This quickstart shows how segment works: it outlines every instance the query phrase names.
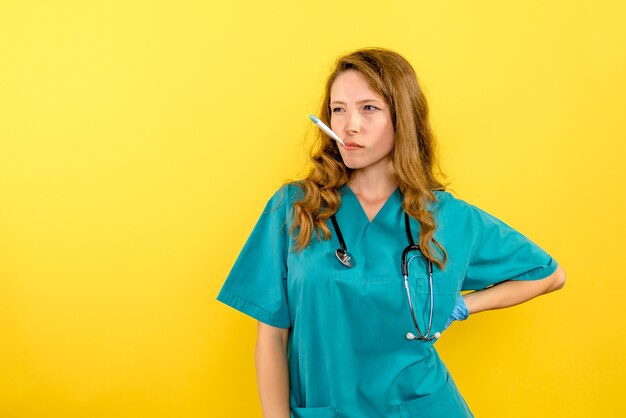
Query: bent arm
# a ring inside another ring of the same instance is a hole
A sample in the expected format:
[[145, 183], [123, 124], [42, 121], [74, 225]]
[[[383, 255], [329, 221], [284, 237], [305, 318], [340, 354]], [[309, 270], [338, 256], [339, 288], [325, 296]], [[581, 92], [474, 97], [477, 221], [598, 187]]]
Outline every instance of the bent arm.
[[559, 264], [554, 273], [543, 279], [531, 281], [517, 281], [511, 280], [500, 283], [491, 287], [463, 295], [464, 300], [471, 315], [482, 311], [510, 307], [527, 301], [541, 295], [560, 289], [564, 286], [566, 278], [565, 272]]
[[257, 341], [255, 349], [255, 358], [257, 373], [257, 380], [263, 418], [290, 418], [289, 393], [289, 378], [287, 356], [288, 329], [274, 327], [259, 321]]

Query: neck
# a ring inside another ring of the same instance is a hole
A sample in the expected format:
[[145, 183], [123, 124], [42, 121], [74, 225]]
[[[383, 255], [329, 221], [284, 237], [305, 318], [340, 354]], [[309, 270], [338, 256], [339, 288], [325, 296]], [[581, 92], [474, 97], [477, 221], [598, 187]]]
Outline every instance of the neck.
[[392, 194], [397, 187], [393, 174], [393, 168], [391, 160], [384, 160], [379, 164], [362, 169], [355, 170], [351, 174], [348, 184], [355, 194], [375, 198], [385, 198]]

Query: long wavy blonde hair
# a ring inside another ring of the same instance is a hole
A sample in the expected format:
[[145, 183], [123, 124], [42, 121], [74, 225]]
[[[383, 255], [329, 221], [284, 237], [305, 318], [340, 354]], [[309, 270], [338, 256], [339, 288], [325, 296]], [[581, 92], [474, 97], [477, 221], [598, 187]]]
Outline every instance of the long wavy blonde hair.
[[[444, 179], [436, 155], [436, 143], [428, 117], [429, 111], [427, 101], [418, 83], [417, 77], [411, 65], [398, 53], [383, 48], [364, 48], [338, 58], [334, 69], [327, 80], [319, 114], [321, 120], [330, 127], [330, 90], [336, 78], [345, 71], [356, 70], [365, 78], [371, 89], [383, 97], [389, 107], [395, 133], [392, 160], [395, 180], [403, 197], [403, 210], [420, 223], [419, 244], [423, 254], [442, 270], [447, 260], [447, 251], [432, 237], [436, 228], [434, 217], [426, 208], [429, 203], [438, 201], [433, 191], [446, 189], [447, 184], [442, 184], [435, 176], [435, 168]], [[302, 199], [293, 204], [293, 220], [289, 230], [295, 241], [294, 250], [300, 251], [308, 246], [314, 233], [317, 240], [321, 235], [325, 240], [332, 237], [326, 221], [338, 211], [341, 201], [340, 188], [348, 182], [352, 170], [345, 166], [335, 141], [318, 129], [317, 140], [311, 153], [312, 167], [305, 179], [296, 183], [303, 191]], [[431, 243], [441, 250], [441, 260], [436, 258]]]

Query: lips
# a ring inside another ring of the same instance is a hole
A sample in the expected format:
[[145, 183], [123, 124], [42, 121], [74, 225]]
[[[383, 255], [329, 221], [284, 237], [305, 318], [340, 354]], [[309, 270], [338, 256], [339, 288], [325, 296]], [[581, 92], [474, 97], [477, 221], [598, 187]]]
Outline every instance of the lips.
[[344, 141], [346, 148], [354, 148], [352, 149], [359, 148], [363, 148], [363, 146], [354, 142], [350, 141]]

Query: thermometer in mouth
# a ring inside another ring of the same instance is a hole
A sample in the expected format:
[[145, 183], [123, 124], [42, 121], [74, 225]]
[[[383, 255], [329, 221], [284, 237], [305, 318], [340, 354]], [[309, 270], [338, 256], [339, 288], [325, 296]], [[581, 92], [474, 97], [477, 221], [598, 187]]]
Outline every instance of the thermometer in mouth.
[[345, 144], [339, 136], [334, 132], [317, 117], [313, 115], [309, 115], [309, 118], [323, 131], [331, 137], [339, 142], [342, 146], [346, 146]]

